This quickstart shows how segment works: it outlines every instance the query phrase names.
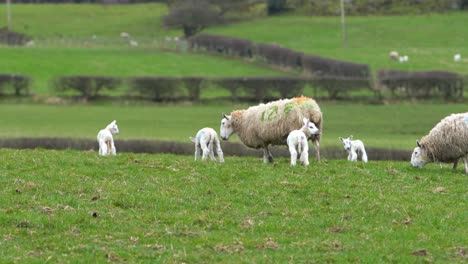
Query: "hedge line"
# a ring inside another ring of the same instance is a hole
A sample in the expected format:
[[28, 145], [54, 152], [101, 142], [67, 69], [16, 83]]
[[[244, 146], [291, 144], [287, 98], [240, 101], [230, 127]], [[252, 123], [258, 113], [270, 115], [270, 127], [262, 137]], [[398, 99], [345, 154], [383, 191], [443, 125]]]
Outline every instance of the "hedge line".
[[[463, 97], [463, 77], [455, 73], [440, 71], [412, 72], [384, 69], [377, 71], [377, 79], [375, 83], [367, 78], [335, 77], [237, 77], [219, 78], [151, 76], [120, 78], [108, 76], [63, 76], [53, 79], [51, 83], [55, 92], [67, 95], [77, 94], [86, 100], [98, 97], [105, 91], [112, 91], [124, 85], [129, 87], [127, 96], [134, 96], [158, 102], [169, 101], [200, 101], [202, 90], [210, 86], [214, 86], [229, 92], [232, 100], [263, 101], [281, 98], [285, 98], [302, 95], [307, 85], [328, 94], [328, 98], [335, 99], [350, 92], [361, 90], [373, 91], [379, 98], [385, 91], [389, 91], [391, 96], [395, 98], [442, 98], [446, 100], [457, 100]], [[31, 79], [26, 76], [13, 74], [0, 74], [0, 95], [28, 95]]]

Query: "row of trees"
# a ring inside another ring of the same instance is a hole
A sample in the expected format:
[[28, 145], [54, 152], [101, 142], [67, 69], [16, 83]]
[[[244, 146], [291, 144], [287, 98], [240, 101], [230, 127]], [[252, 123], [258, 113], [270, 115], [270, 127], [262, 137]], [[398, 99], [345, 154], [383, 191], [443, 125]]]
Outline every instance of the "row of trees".
[[[442, 98], [446, 100], [458, 100], [463, 98], [463, 80], [462, 76], [449, 72], [408, 72], [384, 69], [378, 71], [376, 84], [360, 79], [321, 77], [310, 78], [294, 77], [238, 77], [220, 78], [152, 76], [121, 78], [106, 76], [67, 76], [57, 77], [51, 82], [55, 92], [65, 95], [77, 96], [87, 100], [96, 98], [110, 91], [115, 91], [122, 86], [128, 86], [126, 96], [141, 98], [158, 102], [187, 100], [196, 102], [202, 99], [202, 92], [206, 89], [223, 89], [229, 92], [231, 100], [240, 100], [261, 102], [281, 98], [286, 98], [303, 95], [306, 87], [313, 87], [313, 96], [325, 93], [331, 99], [337, 99], [354, 91], [365, 90], [372, 99], [372, 94], [381, 99], [382, 95], [388, 90], [392, 98]], [[26, 95], [30, 93], [31, 78], [23, 75], [7, 74], [0, 74], [0, 94]], [[123, 92], [113, 92], [118, 94]]]

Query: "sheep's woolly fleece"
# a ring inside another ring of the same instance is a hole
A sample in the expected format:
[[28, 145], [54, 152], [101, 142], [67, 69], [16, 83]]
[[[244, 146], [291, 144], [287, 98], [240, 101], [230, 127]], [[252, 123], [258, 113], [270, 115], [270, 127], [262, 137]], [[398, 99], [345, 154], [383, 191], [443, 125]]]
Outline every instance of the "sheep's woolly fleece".
[[[300, 129], [303, 125], [303, 117], [307, 118], [316, 125], [320, 132], [322, 132], [322, 114], [318, 105], [312, 98], [302, 96], [297, 98], [279, 100], [268, 103], [250, 107], [246, 110], [236, 110], [231, 113], [232, 123], [234, 131], [246, 146], [254, 148], [261, 148], [269, 144], [276, 145], [282, 145], [286, 144], [286, 139], [291, 131]], [[320, 141], [320, 133], [311, 137], [312, 141]]]
[[455, 162], [460, 158], [468, 154], [468, 112], [465, 113], [453, 114], [443, 119], [425, 136], [420, 140], [423, 147], [422, 152], [430, 161], [445, 162]]

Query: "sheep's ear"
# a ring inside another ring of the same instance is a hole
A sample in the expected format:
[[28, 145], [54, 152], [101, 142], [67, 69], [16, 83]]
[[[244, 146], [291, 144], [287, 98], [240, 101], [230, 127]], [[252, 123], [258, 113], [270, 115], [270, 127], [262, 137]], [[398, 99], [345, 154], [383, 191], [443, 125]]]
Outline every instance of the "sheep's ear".
[[116, 120], [114, 120], [110, 123], [112, 124], [116, 124]]
[[416, 140], [416, 145], [421, 148], [423, 148], [423, 145], [418, 141], [420, 140]]
[[304, 117], [303, 120], [303, 124], [306, 125], [309, 123], [309, 119]]
[[354, 135], [351, 135], [347, 138], [351, 140], [352, 140], [353, 136]]
[[225, 117], [228, 121], [229, 119], [229, 117], [225, 114], [224, 113], [222, 114], [224, 119]]
[[341, 137], [338, 138], [343, 142], [345, 140]]

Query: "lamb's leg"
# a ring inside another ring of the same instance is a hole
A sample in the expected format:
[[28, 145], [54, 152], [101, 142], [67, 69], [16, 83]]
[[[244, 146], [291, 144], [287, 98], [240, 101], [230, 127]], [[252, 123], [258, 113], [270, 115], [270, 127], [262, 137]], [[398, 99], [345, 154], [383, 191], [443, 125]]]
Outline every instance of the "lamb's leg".
[[99, 143], [99, 155], [102, 156], [106, 155], [107, 151], [107, 144], [105, 142], [101, 141]]
[[363, 162], [367, 163], [368, 161], [367, 153], [366, 152], [364, 147], [361, 152], [362, 156], [362, 158], [361, 156]]
[[225, 162], [224, 161], [223, 152], [221, 148], [219, 139], [217, 137], [214, 142], [215, 144], [216, 149], [220, 164], [221, 163]]
[[468, 155], [467, 155], [463, 158], [465, 170], [465, 174], [467, 174], [468, 176]]
[[308, 166], [309, 165], [308, 154], [309, 149], [308, 151], [307, 141], [306, 143], [303, 147], [300, 159], [302, 164], [306, 166]]
[[216, 159], [214, 155], [213, 146], [213, 140], [210, 140], [208, 146], [210, 159], [213, 161], [216, 161]]
[[451, 169], [455, 170], [457, 168], [458, 164], [458, 161], [460, 160], [456, 160], [453, 165], [453, 168]]
[[352, 150], [351, 151], [351, 155], [350, 153], [351, 157], [351, 161], [356, 162], [357, 160], [357, 155], [356, 151]]
[[110, 143], [110, 154], [115, 155], [116, 155], [116, 150], [115, 145], [113, 140], [111, 140]]
[[201, 150], [200, 144], [197, 142], [195, 144], [195, 160], [196, 162], [199, 158]]
[[210, 151], [207, 145], [205, 144], [201, 144], [202, 154], [203, 152], [202, 157], [202, 161], [205, 161], [206, 160], [208, 156]]
[[266, 145], [263, 150], [264, 152], [264, 163], [266, 163], [273, 162], [273, 158], [268, 148], [268, 145]]
[[296, 164], [296, 161], [298, 154], [294, 145], [292, 143], [290, 146], [289, 144], [289, 149], [291, 156], [291, 161], [290, 165], [293, 166], [297, 165]]
[[348, 153], [347, 160], [350, 161], [352, 160], [352, 156], [350, 151], [348, 151]]

